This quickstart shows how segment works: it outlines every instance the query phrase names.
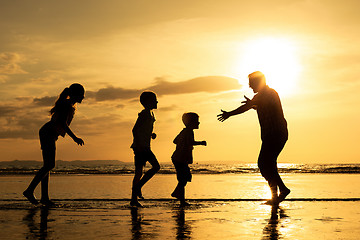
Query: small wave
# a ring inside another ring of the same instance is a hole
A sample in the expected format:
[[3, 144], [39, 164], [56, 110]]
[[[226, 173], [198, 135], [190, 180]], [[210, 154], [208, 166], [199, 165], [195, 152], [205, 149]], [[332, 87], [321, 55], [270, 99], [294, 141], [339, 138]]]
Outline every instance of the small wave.
[[[279, 164], [278, 169], [279, 173], [294, 173], [299, 174], [303, 173], [322, 174], [360, 174], [360, 164], [283, 164]], [[259, 173], [259, 170], [255, 164], [192, 164], [191, 167], [193, 174], [248, 174]], [[125, 166], [117, 166], [119, 165], [105, 166], [77, 167], [71, 166], [56, 168], [51, 172], [57, 174], [117, 174], [119, 175], [134, 174], [134, 167], [128, 164]], [[0, 175], [15, 175], [20, 174], [24, 175], [33, 174], [41, 167], [28, 167], [7, 167], [0, 168]], [[176, 174], [175, 170], [172, 164], [162, 164], [159, 174]], [[145, 170], [149, 169], [148, 165]]]

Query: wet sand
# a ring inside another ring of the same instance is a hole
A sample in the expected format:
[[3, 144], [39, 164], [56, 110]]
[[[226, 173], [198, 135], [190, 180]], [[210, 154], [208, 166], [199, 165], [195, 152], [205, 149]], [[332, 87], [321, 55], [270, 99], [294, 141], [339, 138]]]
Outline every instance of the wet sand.
[[308, 239], [357, 239], [360, 234], [360, 203], [359, 199], [345, 201], [341, 200], [331, 201], [324, 199], [320, 201], [300, 200], [286, 201], [281, 204], [279, 209], [273, 209], [267, 205], [262, 205], [260, 201], [245, 200], [235, 201], [208, 201], [190, 200], [191, 206], [181, 209], [175, 201], [163, 199], [156, 201], [149, 200], [143, 202], [144, 209], [129, 208], [127, 200], [84, 200], [57, 200], [58, 205], [52, 208], [35, 207], [23, 200], [0, 200], [0, 207], [1, 239], [158, 239]]
[[[22, 192], [34, 176], [0, 176], [0, 239], [107, 239], [224, 239], [307, 239], [359, 239], [360, 233], [360, 174], [282, 174], [283, 178], [292, 191], [287, 201], [281, 203], [279, 211], [272, 211], [271, 207], [261, 204], [270, 194], [267, 184], [259, 174], [239, 174], [205, 175], [195, 174], [192, 181], [187, 187], [187, 197], [191, 199], [192, 206], [182, 209], [169, 196], [176, 184], [176, 175], [169, 175], [156, 175], [144, 188], [143, 194], [148, 200], [143, 202], [145, 208], [137, 210], [129, 207], [132, 175], [52, 175], [50, 183], [50, 196], [59, 204], [52, 208], [34, 207], [23, 198]], [[35, 196], [40, 197], [38, 188]]]
[[[133, 175], [60, 175], [52, 174], [50, 181], [50, 197], [56, 199], [77, 199], [81, 198], [90, 199], [122, 199], [131, 197], [131, 187]], [[270, 198], [271, 194], [266, 181], [262, 178], [260, 174], [221, 174], [217, 175], [199, 174], [193, 174], [192, 182], [187, 185], [186, 190], [186, 197], [194, 199], [206, 199], [210, 198], [223, 199], [259, 199]], [[289, 197], [292, 198], [360, 198], [360, 174], [282, 174], [281, 176], [286, 184], [292, 191]], [[171, 193], [177, 184], [176, 175], [172, 174], [159, 174], [154, 176], [143, 188], [143, 195], [148, 199], [169, 198]], [[20, 176], [0, 176], [0, 199], [9, 199], [20, 200], [24, 199], [22, 193], [26, 188], [32, 179], [33, 175]], [[40, 197], [40, 186], [35, 191], [35, 196]]]

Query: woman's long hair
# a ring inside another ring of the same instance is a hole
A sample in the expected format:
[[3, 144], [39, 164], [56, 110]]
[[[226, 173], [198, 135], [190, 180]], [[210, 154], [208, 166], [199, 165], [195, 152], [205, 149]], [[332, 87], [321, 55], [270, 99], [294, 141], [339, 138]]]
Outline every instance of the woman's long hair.
[[50, 110], [50, 115], [53, 115], [60, 107], [65, 101], [67, 99], [72, 96], [77, 96], [84, 95], [85, 89], [84, 91], [84, 87], [81, 84], [75, 83], [70, 86], [71, 87], [66, 87], [60, 94], [58, 98], [55, 103], [54, 107]]

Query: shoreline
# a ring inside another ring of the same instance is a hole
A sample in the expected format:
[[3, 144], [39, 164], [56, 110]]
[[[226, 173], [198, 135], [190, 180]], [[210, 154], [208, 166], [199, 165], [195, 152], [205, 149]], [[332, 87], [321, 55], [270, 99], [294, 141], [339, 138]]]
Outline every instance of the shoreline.
[[[270, 199], [254, 198], [187, 198], [186, 201], [195, 202], [260, 202], [269, 200]], [[360, 197], [358, 198], [287, 198], [282, 202], [343, 202], [355, 202], [360, 201]], [[132, 200], [129, 198], [77, 198], [71, 199], [67, 198], [63, 199], [55, 199], [50, 200], [57, 202], [84, 202], [88, 201], [99, 202], [126, 202]], [[150, 198], [148, 199], [139, 199], [140, 202], [179, 202], [174, 198]], [[0, 199], [0, 205], [2, 201], [3, 202], [28, 202], [28, 200], [24, 198], [25, 199]]]
[[[134, 174], [133, 172], [127, 173], [115, 173], [109, 172], [111, 173], [97, 172], [99, 173], [94, 172], [88, 173], [66, 172], [51, 172], [51, 175], [60, 176], [92, 176], [90, 175], [99, 176], [133, 176]], [[359, 175], [360, 173], [360, 172], [283, 172], [279, 171], [279, 174], [284, 175], [296, 175], [294, 174], [303, 175], [307, 175], [305, 174], [314, 175], [338, 175], [336, 174], [343, 175]], [[260, 172], [240, 172], [232, 173], [234, 172], [226, 173], [218, 173], [198, 172], [192, 172], [192, 175], [228, 175], [232, 176], [241, 175], [261, 175]], [[0, 172], [0, 177], [5, 176], [5, 177], [14, 176], [31, 176], [35, 175], [38, 170], [38, 169], [32, 172], [20, 173], [12, 173], [14, 172], [8, 173]], [[174, 172], [168, 172], [160, 173], [162, 172], [155, 174], [158, 175], [176, 175], [176, 173]]]

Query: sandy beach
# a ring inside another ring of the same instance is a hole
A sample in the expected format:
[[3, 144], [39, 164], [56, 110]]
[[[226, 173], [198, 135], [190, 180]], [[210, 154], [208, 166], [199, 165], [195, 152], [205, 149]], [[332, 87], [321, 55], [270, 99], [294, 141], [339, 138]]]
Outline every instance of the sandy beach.
[[[193, 182], [189, 183], [187, 194], [191, 206], [182, 209], [169, 195], [176, 182], [175, 175], [158, 175], [145, 187], [143, 192], [147, 200], [143, 201], [144, 209], [129, 208], [131, 175], [53, 175], [51, 179], [50, 193], [57, 206], [50, 208], [36, 207], [25, 201], [21, 193], [33, 176], [1, 176], [0, 187], [1, 191], [0, 204], [0, 223], [2, 231], [0, 239], [149, 239], [305, 239], [357, 239], [360, 234], [360, 205], [359, 174], [285, 174], [284, 179], [292, 190], [288, 200], [282, 203], [277, 211], [262, 203], [270, 195], [266, 184], [259, 174], [231, 175], [194, 175]], [[37, 188], [36, 196], [40, 196]]]
[[0, 205], [0, 220], [2, 227], [1, 239], [125, 239], [305, 239], [357, 239], [360, 234], [360, 214], [359, 201], [284, 201], [277, 211], [266, 205], [262, 205], [260, 201], [190, 201], [191, 206], [180, 209], [175, 201], [144, 201], [144, 209], [130, 208], [126, 200], [89, 200], [75, 201], [57, 200], [58, 205], [52, 208], [34, 207], [22, 200], [14, 201], [1, 200]]

